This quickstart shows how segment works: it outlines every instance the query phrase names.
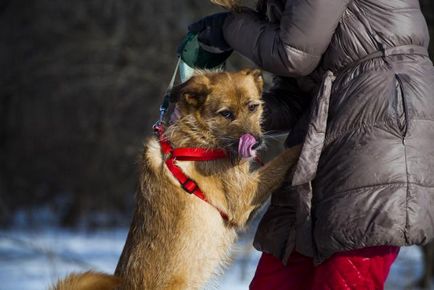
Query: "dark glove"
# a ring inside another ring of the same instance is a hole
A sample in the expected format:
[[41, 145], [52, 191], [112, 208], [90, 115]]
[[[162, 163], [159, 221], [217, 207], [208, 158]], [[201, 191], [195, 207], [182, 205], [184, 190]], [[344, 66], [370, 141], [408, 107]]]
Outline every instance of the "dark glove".
[[264, 117], [263, 128], [267, 131], [290, 131], [309, 107], [310, 101], [310, 96], [301, 90], [296, 79], [274, 76], [272, 87], [267, 91], [263, 93], [264, 109]]
[[190, 25], [189, 24], [188, 30], [193, 33], [198, 34], [198, 39], [202, 48], [207, 51], [213, 53], [221, 53], [233, 50], [227, 43], [224, 38], [223, 31], [223, 25], [226, 18], [230, 13], [226, 12], [224, 13], [220, 13], [209, 15]]

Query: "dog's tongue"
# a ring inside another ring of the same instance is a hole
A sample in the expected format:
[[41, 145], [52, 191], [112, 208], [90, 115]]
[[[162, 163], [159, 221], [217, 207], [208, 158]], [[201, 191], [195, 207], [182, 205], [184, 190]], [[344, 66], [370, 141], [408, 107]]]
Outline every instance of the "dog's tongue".
[[256, 151], [251, 148], [256, 144], [256, 141], [255, 137], [250, 134], [245, 134], [240, 137], [239, 142], [238, 151], [239, 155], [243, 158], [248, 158], [257, 156], [256, 155]]

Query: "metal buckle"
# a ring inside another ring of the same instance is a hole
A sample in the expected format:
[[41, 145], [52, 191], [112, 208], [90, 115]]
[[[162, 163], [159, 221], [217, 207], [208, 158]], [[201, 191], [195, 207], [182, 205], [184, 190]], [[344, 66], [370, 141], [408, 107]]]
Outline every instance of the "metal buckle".
[[152, 129], [153, 127], [154, 134], [158, 137], [160, 137], [162, 135], [164, 128], [163, 128], [165, 124], [163, 121], [158, 121], [153, 125]]
[[159, 121], [157, 121], [152, 127], [153, 130], [155, 134], [158, 134], [160, 131], [161, 122]]

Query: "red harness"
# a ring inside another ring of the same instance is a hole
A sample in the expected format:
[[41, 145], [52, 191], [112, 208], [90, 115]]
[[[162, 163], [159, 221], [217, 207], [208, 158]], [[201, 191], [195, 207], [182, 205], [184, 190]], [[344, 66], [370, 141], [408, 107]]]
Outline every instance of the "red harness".
[[186, 176], [180, 167], [176, 165], [176, 161], [208, 161], [226, 158], [227, 156], [226, 151], [219, 149], [191, 148], [172, 148], [171, 144], [164, 136], [164, 128], [160, 123], [154, 127], [155, 132], [158, 137], [163, 155], [169, 156], [165, 162], [168, 169], [178, 181], [183, 189], [190, 194], [194, 194], [199, 198], [217, 209], [221, 216], [226, 221], [228, 221], [228, 215], [223, 211], [208, 201], [205, 195], [195, 181]]

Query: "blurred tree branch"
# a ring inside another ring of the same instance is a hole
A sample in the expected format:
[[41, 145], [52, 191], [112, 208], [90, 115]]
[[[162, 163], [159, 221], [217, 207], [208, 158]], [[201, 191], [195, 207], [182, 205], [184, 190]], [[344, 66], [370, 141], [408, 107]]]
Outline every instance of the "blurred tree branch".
[[[196, 19], [217, 10], [208, 1], [198, 0], [177, 1], [169, 0], [78, 0], [74, 1], [60, 0], [3, 0], [0, 4], [0, 64], [2, 70], [0, 77], [0, 194], [3, 205], [0, 209], [0, 222], [7, 223], [18, 208], [38, 206], [48, 204], [62, 216], [65, 225], [73, 225], [84, 215], [98, 211], [129, 213], [136, 181], [135, 160], [141, 149], [144, 136], [151, 134], [151, 126], [158, 114], [158, 105], [174, 67], [176, 46], [186, 31], [187, 25]], [[431, 0], [421, 0], [429, 25], [433, 26], [434, 6]], [[116, 223], [118, 215], [109, 214], [114, 217], [106, 223]], [[247, 64], [235, 58], [235, 65]]]
[[81, 215], [96, 210], [125, 211], [133, 195], [136, 180], [135, 159], [141, 148], [144, 136], [151, 133], [151, 126], [158, 113], [158, 105], [175, 61], [176, 44], [185, 32], [186, 25], [213, 7], [200, 0], [189, 1], [186, 6], [169, 0], [149, 1], [129, 0], [125, 1], [103, 0], [52, 1], [48, 0], [17, 0], [0, 3], [0, 65], [4, 70], [0, 76], [0, 193], [11, 213], [19, 207], [49, 203], [63, 215], [65, 224], [73, 225]]

